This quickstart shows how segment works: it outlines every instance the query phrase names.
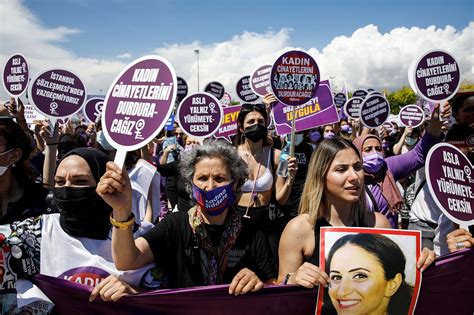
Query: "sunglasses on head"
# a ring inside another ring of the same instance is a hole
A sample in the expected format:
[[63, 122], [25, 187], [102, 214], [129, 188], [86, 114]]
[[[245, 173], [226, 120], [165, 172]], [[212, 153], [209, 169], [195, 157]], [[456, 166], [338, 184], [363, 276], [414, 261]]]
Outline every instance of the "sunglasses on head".
[[251, 110], [256, 109], [262, 111], [266, 111], [266, 109], [265, 104], [261, 103], [253, 104], [247, 103], [243, 103], [241, 109], [244, 110]]

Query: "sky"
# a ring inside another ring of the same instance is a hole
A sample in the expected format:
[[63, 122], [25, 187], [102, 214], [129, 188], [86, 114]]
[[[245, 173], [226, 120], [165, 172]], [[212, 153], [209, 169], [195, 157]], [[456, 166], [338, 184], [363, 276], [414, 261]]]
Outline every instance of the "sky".
[[[172, 63], [178, 76], [187, 80], [191, 92], [197, 91], [197, 57], [193, 50], [199, 49], [199, 74], [201, 91], [207, 82], [220, 81], [235, 98], [235, 85], [238, 79], [264, 64], [272, 64], [277, 57], [287, 50], [300, 49], [312, 55], [318, 64], [323, 78], [331, 78], [335, 88], [341, 88], [345, 83], [349, 89], [368, 88], [395, 90], [408, 83], [407, 74], [410, 62], [428, 50], [441, 49], [451, 52], [459, 61], [463, 79], [474, 81], [474, 0], [431, 1], [337, 0], [328, 1], [234, 0], [187, 0], [0, 0], [0, 64], [4, 65], [9, 56], [21, 52], [28, 60], [32, 75], [49, 68], [65, 68], [73, 71], [85, 82], [89, 94], [104, 94], [114, 79], [127, 64], [144, 55], [156, 54], [166, 58]], [[1, 87], [0, 99], [7, 99], [7, 93]]]

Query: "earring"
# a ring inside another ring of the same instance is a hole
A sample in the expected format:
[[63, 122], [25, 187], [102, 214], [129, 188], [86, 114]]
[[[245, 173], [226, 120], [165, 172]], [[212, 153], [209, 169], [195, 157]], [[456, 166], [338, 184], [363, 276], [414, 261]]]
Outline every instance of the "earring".
[[16, 164], [14, 162], [11, 166], [13, 167], [11, 168], [15, 168], [16, 166]]

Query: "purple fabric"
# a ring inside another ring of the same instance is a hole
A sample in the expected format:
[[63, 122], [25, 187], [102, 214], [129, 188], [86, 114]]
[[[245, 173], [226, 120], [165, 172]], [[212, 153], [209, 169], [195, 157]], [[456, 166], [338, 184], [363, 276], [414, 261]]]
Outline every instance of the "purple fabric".
[[[396, 181], [397, 181], [406, 177], [420, 168], [424, 166], [426, 157], [429, 150], [433, 145], [437, 144], [440, 140], [435, 138], [426, 132], [421, 139], [413, 149], [403, 154], [389, 157], [385, 159], [388, 168], [392, 173]], [[378, 206], [379, 212], [385, 215], [393, 228], [398, 228], [398, 214], [394, 214], [389, 211], [388, 203], [382, 194], [380, 186], [375, 184], [376, 185], [368, 185], [369, 188]], [[370, 209], [375, 209], [371, 204]]]

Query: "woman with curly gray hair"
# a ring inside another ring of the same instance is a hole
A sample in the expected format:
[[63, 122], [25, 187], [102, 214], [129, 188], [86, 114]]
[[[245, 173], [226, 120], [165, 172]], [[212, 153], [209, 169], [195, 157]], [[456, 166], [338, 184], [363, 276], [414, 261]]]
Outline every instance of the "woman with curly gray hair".
[[180, 171], [188, 190], [196, 203], [188, 212], [176, 212], [169, 215], [143, 237], [133, 240], [131, 229], [133, 222], [130, 199], [130, 185], [126, 173], [113, 163], [108, 163], [108, 170], [97, 187], [97, 191], [114, 210], [111, 221], [114, 226], [112, 240], [112, 250], [116, 267], [121, 270], [133, 269], [154, 262], [163, 274], [162, 281], [172, 288], [222, 284], [230, 283], [229, 294], [242, 294], [261, 289], [264, 282], [272, 282], [276, 275], [270, 250], [263, 234], [242, 226], [241, 216], [234, 210], [238, 192], [248, 175], [246, 164], [239, 156], [235, 148], [223, 142], [214, 140], [195, 148], [183, 157], [180, 163]]

